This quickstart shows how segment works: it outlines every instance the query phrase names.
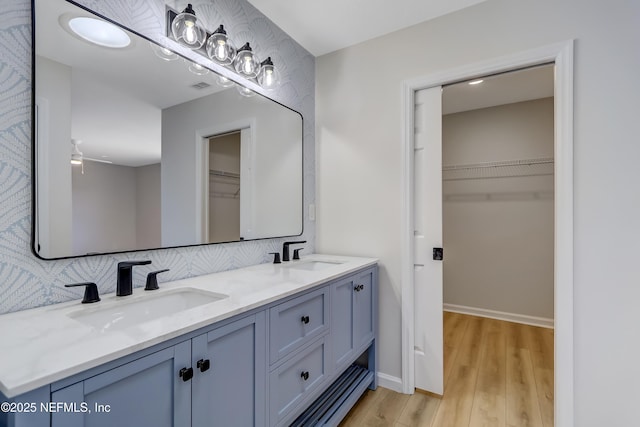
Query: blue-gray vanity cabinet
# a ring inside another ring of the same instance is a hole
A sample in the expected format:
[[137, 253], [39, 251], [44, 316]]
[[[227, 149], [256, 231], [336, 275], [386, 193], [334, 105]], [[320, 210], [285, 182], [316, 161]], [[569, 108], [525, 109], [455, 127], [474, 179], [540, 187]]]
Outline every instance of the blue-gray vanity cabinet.
[[178, 373], [181, 369], [191, 366], [191, 343], [187, 341], [141, 358], [56, 391], [51, 394], [51, 401], [73, 405], [77, 407], [64, 408], [59, 412], [51, 413], [51, 427], [108, 427], [117, 426], [158, 427], [189, 426], [191, 422], [191, 383], [180, 378]]
[[266, 324], [264, 311], [237, 320], [178, 344], [88, 378], [52, 393], [51, 398], [52, 402], [84, 402], [89, 411], [83, 413], [63, 412], [52, 414], [52, 427], [95, 427], [128, 426], [145, 427], [228, 426], [249, 427], [265, 425], [265, 377], [264, 358], [266, 351]]
[[[226, 426], [249, 427], [265, 425], [266, 376], [264, 359], [266, 351], [266, 330], [263, 311], [254, 315], [229, 324], [193, 339], [193, 367], [196, 372], [192, 385], [192, 427], [218, 426]], [[256, 322], [256, 316], [261, 320]]]
[[53, 405], [49, 412], [0, 414], [0, 427], [79, 427], [126, 426], [145, 427], [272, 426], [337, 425], [366, 389], [376, 387], [377, 265], [315, 284], [312, 288], [178, 337], [28, 392], [9, 400], [16, 402], [34, 402]]
[[[295, 351], [272, 364], [269, 378], [270, 414], [269, 425], [273, 427], [296, 426], [336, 426], [367, 388], [375, 389], [377, 385], [375, 376], [376, 362], [376, 343], [377, 267], [373, 266], [343, 277], [338, 277], [313, 294], [304, 295], [290, 302], [293, 307], [296, 301], [309, 301], [322, 292], [327, 302], [325, 308], [329, 310], [326, 316], [329, 328], [306, 340], [300, 334], [296, 337], [301, 346]], [[278, 323], [271, 321], [270, 326], [271, 343], [286, 343], [277, 327]], [[273, 317], [275, 307], [270, 310]]]
[[332, 360], [334, 369], [339, 370], [343, 368], [351, 362], [355, 354], [364, 350], [371, 342], [375, 335], [375, 313], [374, 309], [375, 295], [374, 269], [369, 269], [338, 281], [331, 286], [332, 311], [331, 326]]

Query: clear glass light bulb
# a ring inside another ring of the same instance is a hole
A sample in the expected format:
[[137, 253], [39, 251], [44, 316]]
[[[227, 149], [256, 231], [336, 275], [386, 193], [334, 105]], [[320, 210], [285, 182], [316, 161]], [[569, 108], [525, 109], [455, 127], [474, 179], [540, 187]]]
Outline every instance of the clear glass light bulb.
[[246, 74], [250, 74], [253, 72], [253, 68], [252, 59], [249, 55], [246, 55], [244, 58], [243, 69]]
[[278, 72], [273, 63], [270, 56], [260, 64], [260, 69], [257, 78], [258, 82], [264, 89], [268, 90], [272, 90], [276, 88], [279, 84], [279, 76]]
[[215, 54], [217, 58], [221, 61], [226, 59], [226, 51], [225, 46], [226, 44], [224, 40], [218, 40], [216, 49], [215, 50]]
[[185, 41], [191, 44], [195, 43], [195, 42], [197, 38], [196, 32], [194, 28], [194, 23], [191, 21], [187, 20], [186, 22], [185, 20], [185, 30], [184, 37]]
[[267, 86], [271, 86], [275, 83], [274, 79], [273, 70], [267, 70], [265, 73], [265, 85]]

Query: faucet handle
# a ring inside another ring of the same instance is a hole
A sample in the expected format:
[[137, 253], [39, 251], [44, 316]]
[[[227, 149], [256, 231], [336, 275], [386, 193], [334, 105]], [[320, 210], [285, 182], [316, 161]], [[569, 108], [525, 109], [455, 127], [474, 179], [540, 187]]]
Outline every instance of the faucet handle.
[[88, 303], [94, 303], [100, 301], [100, 299], [96, 283], [90, 282], [81, 282], [83, 283], [70, 284], [66, 284], [65, 287], [74, 287], [85, 286], [85, 291], [82, 302], [83, 304]]
[[298, 249], [294, 249], [293, 258], [293, 260], [299, 260], [300, 258], [299, 252], [305, 248], [296, 248]]
[[280, 264], [281, 262], [280, 254], [277, 252], [271, 252], [273, 253], [268, 253], [274, 255], [274, 259], [273, 264]]
[[160, 289], [159, 288], [157, 280], [157, 274], [165, 272], [170, 271], [170, 269], [164, 269], [156, 271], [152, 272], [149, 272], [147, 276], [145, 288], [144, 290], [147, 291]]

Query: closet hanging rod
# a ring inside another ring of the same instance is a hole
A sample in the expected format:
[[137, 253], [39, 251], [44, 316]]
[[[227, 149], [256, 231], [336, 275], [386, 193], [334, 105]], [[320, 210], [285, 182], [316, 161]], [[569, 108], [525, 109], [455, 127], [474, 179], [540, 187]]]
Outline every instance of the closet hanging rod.
[[442, 167], [442, 171], [450, 171], [493, 168], [516, 166], [526, 166], [535, 165], [554, 164], [554, 158], [535, 158], [533, 159], [523, 159], [504, 161], [489, 162], [469, 164], [451, 165], [446, 165]]
[[211, 175], [223, 177], [234, 178], [240, 179], [240, 174], [238, 173], [229, 172], [218, 170], [209, 170], [209, 174]]

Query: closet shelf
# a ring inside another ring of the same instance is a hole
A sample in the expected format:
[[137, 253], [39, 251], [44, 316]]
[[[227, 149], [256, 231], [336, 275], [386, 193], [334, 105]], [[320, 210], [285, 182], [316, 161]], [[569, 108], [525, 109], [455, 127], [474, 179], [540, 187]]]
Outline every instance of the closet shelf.
[[209, 170], [209, 175], [212, 176], [219, 177], [223, 177], [233, 179], [240, 179], [240, 174], [238, 173], [229, 172], [225, 171], [217, 170]]
[[522, 159], [503, 161], [480, 163], [443, 166], [443, 181], [452, 181], [478, 179], [521, 177], [553, 175], [554, 171], [554, 158], [535, 158], [533, 159]]

